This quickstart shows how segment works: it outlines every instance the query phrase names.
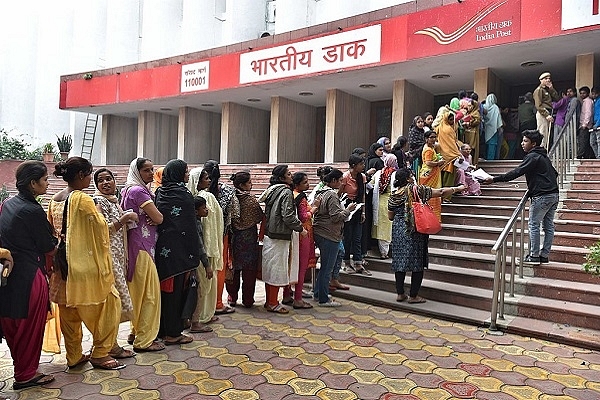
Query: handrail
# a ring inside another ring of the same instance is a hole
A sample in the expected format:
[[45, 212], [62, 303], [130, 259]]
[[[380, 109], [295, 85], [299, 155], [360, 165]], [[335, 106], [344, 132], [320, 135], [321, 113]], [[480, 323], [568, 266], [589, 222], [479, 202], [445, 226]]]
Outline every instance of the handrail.
[[[497, 317], [504, 319], [504, 302], [506, 286], [506, 274], [507, 248], [509, 244], [510, 233], [512, 232], [510, 265], [509, 278], [510, 278], [509, 295], [514, 298], [515, 288], [515, 278], [517, 254], [517, 243], [518, 241], [519, 277], [523, 278], [523, 261], [525, 237], [525, 209], [529, 196], [528, 189], [519, 202], [491, 250], [495, 257], [494, 277], [490, 324], [490, 330], [497, 331]], [[565, 121], [569, 121], [560, 129], [548, 154], [558, 174], [559, 189], [563, 189], [567, 181], [567, 175], [575, 164], [576, 148], [576, 136], [577, 124], [573, 106], [566, 117]], [[516, 222], [520, 220], [520, 230], [516, 229]]]

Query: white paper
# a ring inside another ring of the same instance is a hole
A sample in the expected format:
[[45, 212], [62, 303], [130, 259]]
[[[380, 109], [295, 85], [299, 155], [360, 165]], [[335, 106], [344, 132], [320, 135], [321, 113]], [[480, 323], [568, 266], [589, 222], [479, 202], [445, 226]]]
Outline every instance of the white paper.
[[465, 159], [464, 158], [462, 162], [458, 162], [462, 159], [460, 158], [456, 158], [453, 165], [460, 169], [466, 171], [470, 166], [469, 162]]
[[356, 203], [356, 207], [349, 215], [345, 220], [346, 222], [351, 220], [354, 214], [361, 209], [364, 204], [365, 203]]
[[493, 178], [493, 176], [484, 171], [482, 168], [478, 168], [478, 169], [472, 172], [471, 171], [471, 176], [475, 179], [479, 180], [480, 181], [484, 181], [490, 178]]

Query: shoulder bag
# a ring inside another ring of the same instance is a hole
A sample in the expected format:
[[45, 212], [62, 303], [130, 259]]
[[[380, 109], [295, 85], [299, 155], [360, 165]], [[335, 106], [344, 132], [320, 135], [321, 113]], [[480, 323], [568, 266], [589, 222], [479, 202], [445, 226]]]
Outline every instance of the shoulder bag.
[[413, 185], [413, 195], [414, 195], [412, 204], [414, 217], [415, 227], [418, 232], [424, 234], [438, 234], [442, 229], [441, 223], [440, 223], [431, 206], [425, 202], [422, 202], [421, 198], [419, 197], [417, 187]]

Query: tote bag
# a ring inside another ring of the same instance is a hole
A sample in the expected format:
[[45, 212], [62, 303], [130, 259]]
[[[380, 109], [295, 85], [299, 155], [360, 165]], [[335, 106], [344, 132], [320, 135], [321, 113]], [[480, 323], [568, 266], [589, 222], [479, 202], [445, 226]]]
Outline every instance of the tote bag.
[[414, 200], [412, 203], [416, 231], [423, 234], [438, 234], [442, 229], [441, 223], [440, 223], [431, 206], [429, 206], [426, 202], [422, 202], [418, 194], [416, 186], [413, 187]]

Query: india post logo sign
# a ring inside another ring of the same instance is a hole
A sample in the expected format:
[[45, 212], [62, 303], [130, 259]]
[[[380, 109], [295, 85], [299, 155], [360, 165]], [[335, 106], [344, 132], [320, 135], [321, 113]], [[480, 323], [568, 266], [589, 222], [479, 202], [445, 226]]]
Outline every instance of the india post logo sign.
[[596, 25], [600, 24], [600, 0], [562, 0], [562, 22], [561, 26], [562, 30], [565, 30]]
[[410, 16], [408, 24], [408, 38], [409, 58], [417, 58], [462, 51], [519, 41], [520, 37], [520, 0], [472, 0], [462, 3], [458, 3], [423, 11]]

